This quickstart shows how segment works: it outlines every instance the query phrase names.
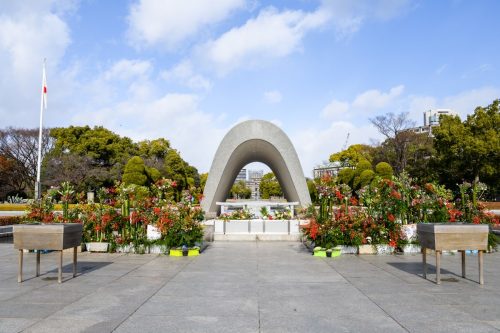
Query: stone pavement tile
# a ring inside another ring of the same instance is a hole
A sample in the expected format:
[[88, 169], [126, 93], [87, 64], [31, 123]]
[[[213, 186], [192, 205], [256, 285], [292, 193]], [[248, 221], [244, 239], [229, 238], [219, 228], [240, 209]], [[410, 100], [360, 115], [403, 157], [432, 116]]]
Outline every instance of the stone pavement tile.
[[25, 318], [29, 319], [38, 318], [43, 318], [48, 316], [54, 312], [64, 307], [64, 304], [38, 304], [27, 302], [21, 303], [17, 303], [9, 301], [5, 302], [0, 302], [0, 314], [1, 318]]
[[126, 318], [125, 316], [118, 318], [106, 318], [94, 316], [89, 317], [81, 316], [78, 317], [69, 316], [65, 317], [50, 317], [42, 320], [27, 328], [22, 332], [29, 333], [77, 333], [81, 332], [92, 333], [112, 332], [114, 328], [118, 326]]
[[345, 281], [330, 283], [318, 282], [320, 283], [300, 282], [284, 282], [265, 283], [259, 282], [258, 289], [259, 296], [264, 298], [269, 297], [278, 297], [301, 296], [305, 297], [322, 296], [337, 296], [346, 292], [347, 291], [352, 290], [352, 286]]
[[224, 282], [219, 281], [214, 279], [215, 280], [206, 280], [206, 281], [194, 284], [176, 281], [169, 282], [162, 288], [158, 291], [156, 295], [161, 296], [196, 297], [249, 297], [257, 295], [258, 286], [256, 281], [246, 283], [242, 281]]
[[403, 283], [400, 279], [396, 278], [384, 277], [372, 276], [374, 277], [357, 278], [353, 277], [348, 279], [348, 282], [365, 294], [369, 295], [375, 293], [390, 293], [405, 292], [409, 290], [409, 286]]
[[8, 301], [10, 304], [17, 303], [25, 303], [40, 304], [43, 306], [52, 306], [52, 304], [69, 304], [87, 295], [79, 290], [59, 290], [51, 288], [40, 288], [18, 296]]
[[[487, 290], [476, 288], [472, 289], [446, 293], [435, 293], [435, 295], [444, 301], [448, 304], [455, 305], [469, 305], [467, 306], [483, 305], [491, 307], [500, 309], [500, 291], [498, 290], [494, 292]], [[500, 310], [499, 313], [500, 316]]]
[[86, 272], [87, 275], [92, 276], [103, 276], [107, 275], [111, 276], [120, 277], [141, 266], [138, 264], [116, 263], [112, 263], [101, 267], [97, 269]]
[[[381, 307], [398, 322], [412, 332], [491, 332], [496, 330], [492, 326], [478, 320], [471, 315], [454, 306], [448, 305], [431, 305], [423, 303], [417, 304], [385, 304]], [[497, 320], [496, 316], [490, 320]]]
[[256, 297], [206, 297], [202, 298], [198, 297], [168, 296], [161, 296], [155, 295], [144, 304], [137, 312], [138, 315], [152, 315], [181, 316], [188, 314], [195, 316], [218, 316], [222, 315], [229, 316], [249, 316], [257, 318], [258, 314], [258, 302]]
[[336, 309], [343, 305], [333, 305], [329, 307], [330, 315], [326, 316], [319, 316], [313, 313], [309, 315], [300, 315], [290, 314], [286, 316], [278, 316], [271, 314], [265, 314], [261, 315], [261, 332], [264, 333], [270, 332], [275, 333], [281, 332], [285, 333], [292, 332], [313, 332], [317, 333], [354, 332], [381, 332], [385, 333], [398, 332], [405, 332], [407, 331], [391, 318], [382, 313], [378, 315], [361, 315], [363, 314], [342, 315], [336, 314]]
[[486, 323], [470, 321], [466, 320], [455, 320], [451, 321], [447, 320], [441, 320], [427, 321], [423, 320], [419, 322], [413, 321], [409, 323], [405, 323], [404, 326], [409, 332], [422, 333], [458, 333], [456, 332], [465, 333], [498, 333], [498, 330], [492, 326]]
[[183, 315], [171, 316], [160, 315], [156, 316], [144, 315], [134, 315], [129, 318], [118, 327], [115, 332], [121, 333], [150, 332], [182, 332], [189, 333], [193, 332], [220, 333], [231, 333], [235, 332], [242, 333], [259, 333], [259, 323], [258, 318], [246, 316], [225, 316], [223, 313], [218, 316], [201, 316], [189, 315], [189, 311]]
[[17, 333], [34, 324], [38, 319], [32, 318], [34, 319], [22, 318], [3, 318], [0, 314], [0, 332], [5, 333]]
[[189, 271], [188, 269], [184, 269], [177, 274], [171, 281], [174, 282], [183, 282], [188, 281], [193, 284], [199, 283], [203, 283], [205, 281], [216, 278], [220, 282], [226, 282], [230, 283], [236, 281], [249, 283], [256, 280], [256, 272], [253, 274], [242, 272], [234, 272], [228, 271], [224, 272], [196, 271]]
[[366, 297], [355, 290], [351, 290], [337, 296], [294, 297], [276, 297], [261, 299], [259, 301], [259, 308], [261, 315], [291, 316], [296, 315], [304, 316], [313, 314], [326, 317], [330, 316], [333, 307], [338, 314], [360, 313], [369, 314], [380, 314], [384, 312]]
[[500, 321], [486, 321], [485, 323], [491, 326], [497, 328], [495, 329], [500, 330]]
[[495, 306], [483, 304], [466, 304], [460, 305], [455, 305], [454, 307], [470, 315], [476, 319], [482, 321], [492, 321], [500, 319], [500, 307], [497, 303]]
[[418, 292], [412, 291], [406, 291], [408, 292], [403, 292], [385, 293], [387, 292], [379, 293], [375, 292], [368, 295], [370, 300], [382, 307], [385, 305], [391, 304], [395, 305], [400, 304], [404, 304], [410, 306], [413, 304], [428, 304], [429, 306], [436, 305], [445, 305], [450, 304], [438, 296], [431, 293]]

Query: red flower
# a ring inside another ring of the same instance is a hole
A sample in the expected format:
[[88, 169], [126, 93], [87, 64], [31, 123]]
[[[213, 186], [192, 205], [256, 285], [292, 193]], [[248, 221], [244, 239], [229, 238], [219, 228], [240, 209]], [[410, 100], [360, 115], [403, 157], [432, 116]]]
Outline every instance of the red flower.
[[177, 187], [177, 185], [176, 181], [172, 181], [171, 185], [173, 188]]
[[131, 222], [132, 224], [136, 224], [140, 222], [141, 220], [140, 215], [135, 211], [131, 213]]
[[450, 217], [449, 218], [449, 222], [456, 222], [456, 218], [460, 217], [462, 214], [462, 212], [460, 210], [456, 209], [450, 209], [448, 212]]
[[351, 197], [350, 200], [352, 206], [356, 206], [358, 205], [358, 201], [355, 197]]
[[311, 221], [310, 233], [310, 237], [314, 240], [316, 239], [318, 232], [319, 226], [314, 220], [312, 223]]
[[107, 225], [112, 219], [112, 217], [108, 214], [104, 214], [101, 219], [103, 225]]
[[343, 199], [343, 195], [341, 194], [339, 190], [336, 190], [335, 194], [338, 199], [341, 200]]
[[396, 241], [391, 239], [388, 244], [388, 245], [392, 247], [396, 247], [397, 246], [397, 242]]
[[394, 222], [395, 220], [395, 218], [393, 214], [389, 213], [388, 212], [387, 217], [390, 222]]
[[479, 216], [474, 216], [473, 220], [472, 220], [474, 224], [480, 224], [481, 221]]
[[401, 199], [401, 195], [398, 191], [392, 190], [391, 192], [391, 196], [396, 199], [400, 200]]

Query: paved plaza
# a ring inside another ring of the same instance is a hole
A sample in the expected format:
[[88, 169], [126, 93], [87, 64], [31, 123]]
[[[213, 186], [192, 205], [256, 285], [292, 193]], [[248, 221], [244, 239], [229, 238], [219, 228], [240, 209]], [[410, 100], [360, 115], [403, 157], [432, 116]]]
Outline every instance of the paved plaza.
[[[25, 282], [17, 284], [17, 253], [11, 244], [3, 242], [0, 247], [0, 332], [385, 332], [500, 332], [500, 253], [485, 255], [485, 286], [478, 285], [477, 256], [467, 256], [467, 279], [461, 279], [460, 255], [444, 255], [442, 262], [442, 284], [438, 285], [421, 277], [421, 255], [356, 256], [346, 255], [333, 259], [312, 257], [300, 242], [213, 242], [201, 256], [175, 258], [162, 255], [102, 254], [79, 253], [78, 276], [71, 280], [71, 254], [64, 257], [64, 283], [57, 284], [57, 256], [53, 253], [42, 255], [41, 277], [35, 278], [35, 254], [25, 254], [24, 273]], [[434, 279], [434, 257], [430, 256], [430, 279]]]

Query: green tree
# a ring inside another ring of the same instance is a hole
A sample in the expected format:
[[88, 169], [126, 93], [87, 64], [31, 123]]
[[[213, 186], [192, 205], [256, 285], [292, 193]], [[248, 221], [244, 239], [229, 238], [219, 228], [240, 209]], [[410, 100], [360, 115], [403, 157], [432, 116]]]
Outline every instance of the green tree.
[[386, 139], [382, 145], [381, 149], [384, 156], [384, 159], [393, 165], [397, 175], [404, 170], [408, 164], [409, 154], [409, 148], [419, 135], [407, 129], [415, 126], [415, 122], [409, 119], [409, 113], [401, 113], [396, 115], [392, 113], [388, 113], [369, 120]]
[[176, 196], [176, 200], [179, 200], [183, 189], [187, 189], [188, 185], [186, 170], [186, 163], [182, 159], [177, 151], [171, 148], [168, 152], [165, 158], [165, 162], [164, 166], [165, 172], [166, 177], [176, 182], [175, 192]]
[[338, 180], [340, 183], [347, 184], [347, 185], [352, 184], [352, 183], [354, 176], [354, 169], [348, 168], [343, 168], [345, 169], [341, 169], [338, 173]]
[[500, 100], [498, 99], [486, 107], [477, 107], [472, 115], [467, 116], [466, 120], [462, 122], [459, 117], [444, 116], [440, 118], [440, 125], [432, 131], [435, 136], [434, 145], [436, 152], [436, 157], [434, 161], [441, 182], [449, 187], [456, 188], [456, 184], [464, 180], [475, 183], [484, 182], [489, 186], [491, 196], [497, 196], [499, 192], [500, 166], [500, 114], [499, 110]]
[[367, 169], [362, 171], [358, 179], [358, 187], [361, 188], [365, 186], [369, 185], [374, 178], [375, 177], [375, 173], [374, 171], [370, 169]]
[[259, 187], [259, 189], [261, 196], [262, 199], [268, 199], [272, 197], [279, 197], [283, 196], [283, 191], [282, 193], [281, 187], [277, 179], [274, 174], [273, 172], [265, 174], [262, 178]]
[[241, 180], [240, 180], [233, 185], [231, 189], [231, 196], [235, 199], [249, 199], [251, 196], [251, 189], [247, 187], [245, 181]]
[[53, 154], [58, 155], [69, 153], [73, 153], [90, 157], [96, 161], [96, 164], [103, 166], [110, 166], [118, 162], [126, 160], [131, 156], [137, 155], [137, 148], [130, 138], [120, 136], [101, 126], [97, 126], [93, 128], [86, 126], [81, 127], [77, 126], [71, 126], [67, 128], [54, 128], [50, 131], [50, 135], [54, 138], [54, 145]]
[[167, 154], [170, 149], [170, 145], [169, 141], [163, 138], [152, 140], [144, 140], [137, 143], [137, 147], [139, 155], [144, 158], [151, 158], [157, 161], [163, 161]]
[[318, 201], [318, 195], [315, 181], [311, 179], [307, 178], [306, 177], [306, 182], [311, 199], [312, 203], [317, 203]]
[[157, 169], [153, 167], [147, 167], [147, 166], [145, 167], [147, 178], [148, 176], [148, 183], [151, 184], [155, 183], [157, 181], [162, 177], [161, 172]]
[[[373, 172], [372, 168], [372, 164], [367, 160], [360, 160], [356, 166], [353, 173], [352, 188], [354, 189], [358, 189], [362, 187], [361, 184], [361, 175], [364, 171], [368, 171], [368, 170]], [[366, 176], [368, 174], [365, 174], [365, 178]]]
[[362, 144], [355, 144], [348, 147], [347, 149], [337, 153], [332, 154], [329, 158], [330, 162], [340, 162], [342, 166], [347, 167], [355, 167], [360, 161], [365, 160], [370, 162], [373, 160], [374, 148], [370, 146]]
[[122, 178], [123, 183], [127, 185], [133, 184], [142, 186], [147, 185], [148, 181], [148, 177], [146, 169], [144, 162], [141, 157], [137, 156], [133, 156], [135, 157], [130, 158], [126, 165], [124, 171]]
[[375, 171], [378, 176], [384, 179], [391, 179], [393, 175], [393, 170], [390, 164], [386, 162], [379, 162], [375, 167]]
[[204, 192], [204, 188], [206, 184], [208, 177], [208, 173], [204, 173], [200, 174], [200, 188], [202, 194]]

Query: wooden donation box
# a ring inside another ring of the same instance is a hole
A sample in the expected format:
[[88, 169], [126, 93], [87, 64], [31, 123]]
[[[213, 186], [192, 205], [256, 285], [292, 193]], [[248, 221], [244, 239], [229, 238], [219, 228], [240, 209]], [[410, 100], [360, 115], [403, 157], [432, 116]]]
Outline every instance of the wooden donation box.
[[[22, 224], [13, 226], [14, 248], [19, 250], [19, 261], [18, 282], [22, 282], [23, 250], [50, 250], [59, 251], [58, 283], [62, 283], [62, 273], [63, 249], [73, 248], [73, 277], [76, 277], [77, 255], [77, 247], [81, 245], [82, 237], [82, 225], [77, 223], [55, 223], [53, 224]], [[40, 276], [40, 251], [36, 251], [36, 276]]]
[[426, 258], [426, 249], [431, 249], [435, 250], [436, 256], [436, 283], [440, 284], [441, 280], [440, 277], [441, 255], [443, 250], [457, 250], [461, 252], [462, 266], [462, 277], [465, 278], [465, 250], [478, 250], [479, 272], [479, 283], [484, 285], [483, 268], [483, 253], [487, 250], [488, 240], [489, 226], [482, 224], [439, 223], [418, 223], [417, 230], [418, 239], [422, 248], [423, 260], [423, 277], [426, 278], [427, 269]]

